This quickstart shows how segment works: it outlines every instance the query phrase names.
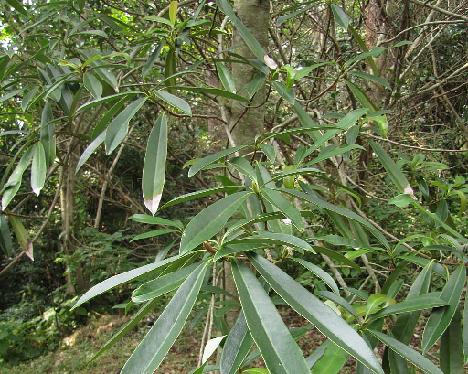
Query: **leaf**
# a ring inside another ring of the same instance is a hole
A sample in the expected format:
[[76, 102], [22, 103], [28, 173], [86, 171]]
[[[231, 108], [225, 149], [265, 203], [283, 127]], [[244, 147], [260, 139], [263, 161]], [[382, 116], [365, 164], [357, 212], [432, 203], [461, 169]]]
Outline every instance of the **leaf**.
[[227, 0], [217, 0], [216, 2], [218, 6], [222, 11], [229, 19], [234, 26], [238, 31], [240, 36], [256, 58], [263, 62], [264, 58], [266, 54], [264, 50], [260, 44], [250, 31], [241, 21], [236, 15], [233, 9], [230, 4]]
[[330, 6], [332, 7], [332, 11], [334, 15], [335, 19], [340, 26], [347, 30], [351, 22], [351, 21], [349, 17], [340, 6], [333, 4]]
[[348, 303], [348, 301], [336, 293], [327, 291], [320, 291], [319, 294], [339, 305], [343, 307], [347, 312], [354, 316], [358, 316], [355, 310], [352, 306], [352, 305]]
[[47, 174], [47, 167], [46, 156], [44, 148], [42, 143], [38, 141], [33, 147], [33, 155], [31, 171], [31, 186], [34, 192], [38, 197], [40, 192], [44, 186]]
[[427, 322], [423, 333], [421, 346], [424, 353], [428, 351], [437, 341], [449, 325], [458, 307], [458, 303], [462, 293], [466, 278], [466, 272], [463, 264], [458, 266], [454, 272], [450, 276], [447, 282], [441, 292], [440, 298], [448, 303], [448, 307], [443, 307], [433, 310]]
[[180, 287], [148, 333], [133, 352], [131, 356], [127, 361], [122, 369], [122, 374], [132, 374], [136, 373], [147, 374], [151, 374], [157, 369], [169, 350], [184, 327], [186, 320], [194, 305], [201, 287], [204, 281], [207, 270], [207, 263], [203, 262], [196, 270], [195, 269]]
[[248, 102], [249, 100], [248, 98], [232, 92], [211, 87], [198, 87], [178, 86], [174, 85], [173, 89], [179, 90], [198, 93], [204, 93], [208, 95], [213, 95], [216, 97], [220, 96], [225, 98], [234, 100], [242, 102]]
[[303, 266], [318, 277], [326, 284], [337, 294], [339, 295], [339, 290], [333, 278], [326, 272], [322, 269], [316, 265], [310, 262], [297, 258], [293, 258], [293, 261], [297, 262]]
[[430, 294], [416, 295], [411, 297], [399, 303], [388, 306], [373, 317], [379, 318], [391, 315], [395, 315], [399, 314], [406, 313], [448, 305], [446, 301], [440, 298], [440, 293], [428, 293]]
[[218, 201], [199, 212], [188, 224], [182, 236], [180, 246], [180, 253], [185, 253], [192, 250], [205, 241], [210, 239], [218, 233], [222, 229], [229, 219], [240, 207], [251, 194], [251, 192], [241, 191], [228, 196]]
[[128, 126], [130, 121], [133, 117], [140, 109], [143, 105], [147, 98], [141, 98], [134, 101], [127, 106], [120, 114], [115, 117], [108, 127], [106, 131], [106, 137], [105, 142], [106, 154], [110, 155], [113, 151], [123, 140], [127, 134], [128, 130]]
[[463, 344], [462, 334], [461, 315], [460, 311], [457, 306], [457, 309], [449, 326], [442, 335], [440, 351], [440, 365], [442, 370], [445, 374], [460, 373], [464, 373], [464, 367]]
[[389, 248], [388, 242], [385, 238], [371, 223], [354, 212], [346, 208], [333, 205], [327, 201], [320, 198], [316, 195], [313, 195], [309, 193], [305, 193], [291, 189], [281, 188], [279, 190], [303, 200], [310, 202], [312, 204], [324, 209], [353, 220], [356, 221], [364, 226], [387, 248]]
[[10, 223], [18, 243], [21, 248], [32, 261], [34, 261], [33, 250], [33, 244], [29, 237], [29, 234], [22, 222], [19, 218], [10, 215], [9, 219], [9, 223]]
[[169, 5], [169, 19], [173, 26], [174, 25], [175, 25], [177, 21], [177, 15], [178, 5], [178, 1], [171, 1]]
[[103, 131], [89, 144], [80, 157], [75, 170], [76, 174], [80, 169], [88, 160], [91, 156], [104, 141], [106, 137], [106, 131]]
[[143, 284], [133, 291], [132, 296], [132, 301], [136, 303], [141, 303], [147, 301], [165, 294], [178, 288], [183, 282], [201, 263], [194, 263], [181, 269], [159, 277]]
[[44, 148], [47, 164], [49, 167], [54, 163], [56, 155], [56, 147], [55, 126], [53, 122], [53, 116], [50, 103], [48, 101], [44, 107], [41, 116], [40, 141]]
[[295, 236], [283, 233], [272, 232], [268, 231], [257, 231], [255, 235], [245, 238], [240, 239], [236, 241], [231, 241], [230, 243], [240, 242], [253, 243], [263, 242], [290, 246], [315, 253], [314, 249], [310, 244], [303, 240]]
[[134, 214], [131, 218], [132, 220], [136, 222], [154, 225], [158, 225], [174, 227], [179, 229], [183, 229], [183, 224], [178, 220], [171, 220], [159, 217], [156, 217], [145, 214]]
[[248, 146], [246, 145], [241, 145], [234, 147], [228, 148], [213, 154], [208, 155], [200, 159], [196, 160], [190, 168], [188, 172], [188, 177], [192, 177], [200, 171], [214, 163], [223, 158], [231, 155]]
[[13, 172], [9, 177], [7, 181], [4, 186], [4, 190], [2, 198], [2, 210], [6, 209], [15, 196], [20, 187], [22, 182], [22, 178], [25, 171], [31, 161], [33, 155], [32, 148], [28, 148], [23, 154], [17, 164]]
[[328, 248], [317, 246], [313, 246], [314, 250], [318, 253], [324, 254], [325, 255], [331, 258], [337, 262], [351, 267], [357, 270], [360, 270], [360, 267], [354, 262], [350, 260], [346, 257], [340, 253], [334, 250]]
[[17, 0], [6, 0], [7, 5], [8, 4], [15, 9], [15, 10], [24, 15], [27, 16], [28, 14], [26, 10], [21, 2]]
[[288, 329], [284, 324], [279, 314], [265, 290], [255, 276], [244, 264], [239, 264], [233, 261], [232, 266], [232, 271], [245, 317], [252, 337], [256, 344], [260, 350], [266, 366], [270, 372], [275, 373], [305, 374], [309, 372], [301, 351], [291, 335]]
[[138, 325], [138, 324], [156, 305], [159, 301], [158, 299], [154, 299], [141, 307], [138, 312], [134, 315], [132, 319], [128, 322], [104, 344], [96, 354], [90, 359], [88, 363], [93, 361], [107, 351], [113, 346], [124, 336], [131, 330]]
[[162, 100], [169, 104], [173, 106], [182, 112], [192, 117], [192, 113], [190, 105], [184, 100], [181, 98], [166, 91], [158, 91], [153, 93]]
[[85, 87], [91, 94], [95, 99], [100, 99], [102, 94], [102, 85], [98, 78], [90, 71], [89, 70], [84, 74], [83, 79], [83, 83]]
[[95, 139], [104, 132], [105, 132], [107, 126], [114, 116], [122, 109], [124, 104], [126, 100], [126, 98], [125, 97], [113, 104], [112, 107], [103, 114], [92, 131], [91, 134], [91, 139], [93, 140]]
[[196, 200], [205, 197], [213, 195], [217, 193], [226, 192], [232, 192], [236, 190], [245, 187], [241, 186], [230, 186], [228, 187], [222, 186], [218, 187], [214, 187], [185, 194], [177, 197], [169, 201], [159, 208], [160, 210], [176, 205], [189, 201]]
[[235, 83], [232, 76], [230, 71], [228, 69], [223, 63], [219, 62], [216, 63], [216, 67], [218, 74], [218, 76], [225, 90], [230, 91], [228, 92], [236, 93], [236, 90]]
[[253, 340], [249, 332], [245, 317], [241, 309], [241, 311], [235, 323], [229, 332], [221, 355], [219, 367], [221, 374], [236, 374], [250, 351], [253, 344]]
[[208, 360], [218, 348], [221, 342], [225, 337], [226, 336], [219, 336], [221, 337], [216, 337], [208, 340], [204, 349], [202, 357], [202, 364], [205, 364]]
[[176, 50], [172, 48], [171, 47], [166, 56], [165, 65], [165, 83], [167, 87], [171, 87], [176, 85], [176, 77], [174, 76], [176, 72], [177, 68], [177, 57]]
[[132, 270], [115, 275], [91, 287], [90, 290], [83, 294], [72, 308], [72, 310], [76, 308], [91, 299], [121, 284], [138, 279], [144, 275], [156, 273], [159, 270], [165, 270], [169, 265], [177, 264], [179, 260], [188, 261], [193, 254], [186, 254], [182, 255], [174, 256], [164, 260], [148, 264]]
[[158, 209], [165, 183], [165, 173], [167, 149], [167, 119], [164, 113], [159, 115], [148, 139], [144, 162], [143, 175], [143, 191], [144, 203], [147, 209], [154, 215]]
[[393, 198], [388, 201], [388, 204], [392, 204], [400, 208], [405, 208], [412, 204], [414, 201], [414, 200], [410, 195], [406, 194], [401, 194]]
[[468, 298], [465, 293], [464, 311], [463, 314], [463, 348], [464, 356], [468, 356]]
[[142, 240], [159, 236], [167, 234], [173, 232], [177, 231], [176, 230], [170, 229], [160, 229], [156, 230], [152, 230], [135, 236], [132, 240], [133, 241]]
[[340, 371], [347, 361], [348, 355], [345, 351], [338, 346], [330, 342], [327, 346], [321, 358], [313, 365], [312, 370], [312, 374], [335, 374], [340, 372]]
[[138, 91], [125, 91], [127, 92], [123, 92], [108, 96], [88, 102], [80, 106], [77, 110], [77, 112], [79, 112], [85, 110], [91, 109], [99, 105], [114, 101], [118, 99], [126, 98], [140, 94], [142, 94], [142, 92]]
[[275, 190], [267, 188], [261, 188], [261, 195], [271, 204], [275, 206], [287, 217], [288, 217], [296, 228], [301, 231], [304, 229], [304, 223], [300, 212], [290, 201], [283, 197], [281, 193]]
[[409, 361], [417, 367], [423, 371], [430, 374], [442, 374], [442, 371], [436, 366], [428, 359], [421, 355], [416, 351], [412, 348], [389, 336], [374, 330], [365, 330], [370, 334], [378, 339], [392, 350], [402, 357]]
[[376, 373], [384, 374], [379, 362], [372, 351], [362, 337], [330, 308], [323, 303], [301, 285], [275, 265], [257, 254], [250, 257], [254, 266], [261, 275], [282, 298], [288, 304], [298, 313], [305, 317], [309, 321], [330, 340], [366, 366]]
[[410, 195], [411, 196], [415, 196], [407, 178], [380, 145], [372, 141], [368, 141], [374, 151], [377, 155], [380, 161], [388, 173], [389, 177], [401, 193]]
[[322, 150], [318, 156], [306, 164], [308, 165], [312, 165], [335, 156], [341, 155], [345, 154], [354, 149], [359, 149], [364, 150], [364, 149], [361, 145], [355, 144], [350, 144], [352, 145], [341, 146], [343, 147], [333, 146], [327, 147]]
[[0, 246], [3, 251], [7, 256], [11, 256], [13, 252], [13, 250], [12, 252], [13, 246], [11, 234], [6, 217], [2, 214], [1, 216], [0, 214]]
[[294, 76], [294, 80], [300, 80], [311, 73], [313, 71], [323, 66], [328, 65], [334, 65], [336, 61], [324, 61], [326, 62], [321, 62], [313, 64], [309, 66], [303, 67], [295, 72]]

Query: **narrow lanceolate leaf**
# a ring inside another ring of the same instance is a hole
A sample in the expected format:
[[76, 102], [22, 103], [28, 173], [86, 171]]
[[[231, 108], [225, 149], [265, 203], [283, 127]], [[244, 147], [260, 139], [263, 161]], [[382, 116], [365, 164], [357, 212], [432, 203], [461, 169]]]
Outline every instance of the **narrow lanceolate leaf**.
[[237, 240], [231, 241], [231, 243], [266, 243], [285, 245], [316, 253], [310, 244], [303, 240], [295, 236], [287, 234], [273, 232], [267, 231], [257, 231], [257, 234], [250, 237], [245, 238]]
[[401, 193], [406, 194], [413, 196], [413, 191], [410, 185], [408, 180], [401, 170], [384, 150], [380, 145], [374, 142], [370, 141], [369, 143], [374, 151], [377, 155], [380, 161], [386, 170], [390, 178], [395, 185]]
[[457, 308], [456, 312], [449, 326], [442, 335], [440, 353], [440, 365], [444, 374], [464, 373], [463, 341], [462, 336], [461, 315], [460, 310]]
[[174, 256], [162, 261], [154, 262], [132, 270], [115, 275], [92, 287], [91, 287], [89, 291], [82, 295], [72, 309], [73, 310], [87, 301], [119, 285], [139, 278], [145, 275], [166, 269], [171, 265], [175, 265], [182, 260], [184, 264], [190, 261], [190, 257], [194, 258], [195, 254], [182, 255]]
[[240, 207], [251, 194], [251, 192], [241, 191], [219, 200], [201, 211], [190, 221], [185, 230], [180, 243], [180, 253], [185, 253], [192, 250], [205, 241], [210, 239], [218, 233], [222, 229], [229, 219]]
[[334, 16], [338, 24], [347, 30], [351, 22], [351, 20], [349, 17], [340, 6], [336, 5], [332, 4], [334, 5], [331, 5]]
[[136, 327], [141, 320], [149, 313], [150, 313], [155, 306], [158, 302], [158, 299], [153, 299], [155, 300], [150, 301], [141, 307], [139, 311], [133, 316], [131, 320], [127, 323], [105, 343], [97, 353], [91, 358], [89, 362], [93, 361], [107, 351], [113, 346], [124, 336], [135, 327]]
[[148, 140], [144, 162], [143, 177], [143, 191], [144, 203], [146, 207], [154, 215], [158, 208], [161, 198], [165, 183], [165, 169], [167, 150], [167, 117], [163, 114], [158, 117]]
[[177, 230], [169, 229], [159, 229], [155, 230], [151, 230], [147, 232], [137, 235], [134, 237], [133, 237], [132, 241], [142, 240], [150, 238], [152, 238], [170, 233], [174, 232]]
[[243, 361], [250, 351], [253, 344], [253, 340], [249, 332], [245, 317], [242, 311], [241, 311], [234, 325], [231, 329], [224, 345], [220, 361], [220, 374], [236, 374], [241, 366]]
[[172, 220], [159, 217], [157, 217], [145, 214], [134, 214], [131, 218], [132, 220], [136, 222], [154, 225], [168, 226], [173, 227], [180, 229], [183, 229], [183, 225], [181, 221], [177, 220]]
[[194, 305], [203, 282], [207, 271], [207, 264], [206, 262], [199, 265], [182, 284], [151, 329], [144, 338], [127, 361], [122, 370], [122, 374], [133, 374], [137, 373], [146, 374], [152, 374], [158, 367], [182, 330], [186, 322], [186, 320]]
[[213, 154], [208, 155], [200, 159], [196, 160], [190, 168], [188, 172], [188, 177], [191, 177], [195, 175], [200, 171], [212, 164], [225, 157], [233, 154], [237, 152], [246, 147], [246, 145], [242, 145], [240, 146], [232, 147]]
[[158, 91], [154, 93], [157, 97], [174, 107], [184, 113], [190, 116], [192, 115], [191, 107], [190, 106], [186, 101], [181, 98], [166, 91]]
[[140, 91], [125, 91], [127, 92], [116, 93], [118, 94], [111, 95], [94, 100], [86, 103], [80, 106], [77, 110], [77, 112], [79, 112], [85, 110], [91, 109], [99, 105], [104, 104], [110, 102], [114, 102], [120, 99], [121, 99], [137, 95], [143, 93]]
[[176, 205], [189, 201], [196, 200], [205, 197], [213, 195], [217, 193], [226, 192], [232, 192], [245, 187], [242, 186], [220, 186], [188, 193], [177, 197], [167, 202], [162, 206], [158, 209], [160, 210]]
[[46, 156], [44, 148], [41, 142], [39, 142], [34, 145], [32, 164], [31, 171], [31, 186], [34, 193], [38, 196], [45, 183], [47, 172], [47, 167]]
[[313, 324], [329, 339], [375, 373], [384, 374], [378, 360], [363, 338], [337, 314], [278, 267], [259, 255], [254, 255], [251, 258], [253, 264], [262, 276], [283, 299], [289, 305], [298, 313], [302, 315]]
[[326, 272], [318, 266], [310, 262], [297, 258], [293, 258], [293, 260], [297, 262], [303, 266], [318, 277], [326, 284], [337, 294], [339, 295], [339, 290], [333, 278]]
[[301, 351], [285, 325], [270, 298], [258, 280], [248, 267], [243, 264], [232, 263], [232, 270], [244, 314], [252, 337], [260, 350], [266, 366], [271, 373], [280, 374], [305, 374], [310, 372], [306, 364]]
[[33, 155], [33, 151], [32, 147], [25, 151], [18, 162], [13, 172], [9, 177], [7, 181], [4, 186], [5, 189], [3, 193], [2, 200], [2, 210], [5, 210], [16, 195], [21, 185], [23, 175], [26, 169], [31, 161]]
[[369, 221], [360, 216], [354, 212], [344, 207], [334, 205], [316, 195], [313, 195], [309, 193], [305, 193], [292, 189], [281, 188], [280, 190], [286, 193], [306, 201], [323, 209], [328, 210], [332, 212], [345, 217], [356, 221], [364, 226], [383, 244], [389, 249], [389, 245], [388, 242], [381, 232], [376, 229]]
[[236, 94], [236, 90], [235, 83], [230, 72], [226, 66], [222, 63], [217, 61], [216, 65], [218, 76], [224, 88], [228, 91]]
[[10, 216], [9, 220], [17, 241], [21, 248], [32, 261], [34, 261], [33, 248], [33, 244], [30, 239], [29, 234], [25, 227], [20, 219], [16, 217]]
[[75, 172], [77, 173], [80, 169], [88, 160], [91, 156], [104, 141], [106, 136], [106, 132], [102, 131], [87, 147], [82, 154], [76, 167]]
[[388, 306], [381, 311], [373, 317], [377, 318], [381, 318], [386, 316], [406, 313], [428, 309], [447, 305], [447, 301], [443, 300], [440, 296], [440, 293], [430, 293], [411, 297], [399, 303]]
[[53, 116], [51, 108], [50, 103], [46, 103], [43, 109], [41, 117], [40, 140], [44, 148], [45, 153], [48, 167], [50, 167], [53, 163], [55, 159], [56, 155], [56, 147], [55, 126], [53, 122]]
[[443, 374], [441, 370], [436, 366], [428, 359], [423, 356], [415, 350], [407, 345], [402, 343], [396, 339], [384, 334], [377, 331], [371, 330], [367, 330], [368, 333], [375, 337], [388, 347], [393, 351], [410, 362], [418, 368], [425, 372], [429, 374]]
[[468, 298], [465, 293], [465, 298], [463, 316], [463, 348], [464, 356], [468, 356]]
[[128, 130], [128, 126], [130, 121], [143, 105], [147, 98], [141, 98], [136, 100], [131, 103], [120, 113], [113, 120], [108, 127], [106, 131], [105, 147], [107, 155], [111, 154], [116, 147], [121, 143], [127, 134]]
[[178, 288], [183, 282], [200, 264], [198, 263], [194, 263], [177, 271], [161, 276], [151, 281], [145, 283], [132, 292], [132, 301], [136, 303], [141, 303], [163, 295]]
[[216, 2], [224, 14], [229, 18], [231, 22], [238, 31], [240, 35], [245, 43], [259, 61], [264, 61], [265, 52], [260, 44], [250, 31], [241, 21], [236, 15], [228, 0], [217, 0]]
[[440, 297], [449, 304], [447, 307], [443, 307], [433, 310], [424, 330], [422, 338], [422, 349], [424, 353], [433, 346], [449, 325], [456, 311], [466, 279], [466, 273], [464, 265], [460, 265], [450, 276], [446, 284], [443, 288]]
[[262, 188], [261, 191], [262, 196], [271, 204], [277, 207], [284, 215], [290, 219], [292, 223], [297, 229], [302, 231], [304, 228], [304, 223], [300, 211], [294, 207], [294, 205], [288, 200], [278, 191], [267, 188]]
[[8, 222], [5, 216], [6, 215], [0, 215], [0, 247], [7, 256], [13, 255], [12, 254], [13, 244], [11, 234], [9, 227]]

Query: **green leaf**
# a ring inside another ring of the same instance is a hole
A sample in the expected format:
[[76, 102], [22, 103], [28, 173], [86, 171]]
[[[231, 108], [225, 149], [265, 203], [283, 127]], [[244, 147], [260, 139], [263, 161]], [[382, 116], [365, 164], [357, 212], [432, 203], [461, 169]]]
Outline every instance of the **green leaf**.
[[9, 220], [17, 241], [21, 248], [32, 261], [34, 261], [33, 250], [33, 244], [30, 239], [29, 234], [22, 222], [19, 218], [10, 215]]
[[327, 344], [327, 346], [322, 357], [313, 365], [312, 370], [312, 374], [334, 374], [339, 373], [342, 368], [346, 363], [348, 356], [346, 352], [338, 346], [333, 343]]
[[450, 324], [451, 321], [457, 309], [466, 278], [466, 271], [463, 264], [458, 266], [454, 272], [450, 276], [447, 282], [441, 292], [440, 298], [448, 303], [448, 307], [443, 307], [433, 310], [427, 322], [423, 333], [421, 346], [422, 346], [423, 353], [428, 351], [433, 346]]
[[312, 165], [335, 156], [341, 155], [345, 154], [354, 149], [359, 149], [364, 150], [364, 148], [360, 145], [356, 144], [352, 144], [350, 145], [343, 146], [341, 147], [332, 145], [332, 146], [324, 148], [316, 158], [315, 158], [306, 164], [308, 165]]
[[217, 61], [216, 66], [217, 70], [219, 79], [220, 79], [221, 83], [225, 89], [226, 90], [233, 93], [236, 93], [236, 90], [235, 83], [232, 77], [231, 73], [228, 69], [223, 63]]
[[103, 131], [89, 144], [80, 157], [75, 170], [76, 174], [80, 169], [88, 160], [91, 156], [104, 141], [106, 137], [106, 131]]
[[241, 366], [244, 359], [248, 355], [253, 344], [253, 340], [249, 332], [246, 320], [242, 311], [241, 311], [235, 323], [231, 329], [228, 335], [222, 351], [219, 368], [221, 374], [236, 374]]
[[410, 362], [423, 371], [429, 374], [442, 374], [442, 371], [429, 360], [410, 347], [391, 337], [377, 331], [371, 330], [365, 330], [370, 334], [378, 339], [396, 353]]
[[105, 132], [107, 126], [114, 116], [122, 109], [124, 104], [126, 100], [126, 98], [125, 97], [113, 104], [112, 107], [103, 114], [92, 131], [91, 134], [91, 139], [93, 140], [95, 139], [104, 132]]
[[6, 0], [7, 5], [8, 4], [15, 9], [15, 10], [24, 15], [27, 16], [28, 14], [26, 10], [21, 2], [17, 0]]
[[234, 147], [228, 148], [213, 154], [208, 155], [200, 159], [196, 160], [190, 168], [188, 172], [188, 177], [192, 177], [202, 170], [223, 158], [231, 155], [248, 146], [246, 145], [241, 145]]
[[388, 201], [388, 204], [392, 204], [400, 208], [405, 208], [412, 204], [414, 201], [414, 200], [410, 195], [406, 194], [401, 194], [393, 198]]
[[173, 220], [165, 219], [160, 217], [156, 217], [145, 214], [134, 214], [131, 218], [132, 220], [136, 222], [154, 225], [158, 225], [174, 227], [179, 229], [183, 229], [183, 224], [178, 220]]
[[190, 253], [171, 257], [165, 260], [148, 264], [132, 270], [115, 275], [105, 280], [90, 288], [90, 290], [83, 294], [72, 308], [72, 310], [76, 308], [91, 299], [121, 284], [138, 279], [145, 275], [152, 274], [156, 274], [160, 271], [164, 270], [169, 266], [178, 264], [180, 260], [187, 262], [192, 258], [199, 254]]
[[53, 122], [53, 116], [51, 108], [50, 103], [46, 103], [43, 109], [41, 117], [40, 140], [44, 148], [45, 153], [48, 167], [54, 163], [56, 155], [56, 147], [55, 126]]
[[122, 374], [133, 374], [137, 373], [146, 374], [151, 374], [157, 369], [169, 350], [184, 327], [186, 320], [194, 305], [201, 287], [204, 281], [207, 270], [207, 263], [203, 262], [196, 270], [195, 269], [180, 287], [153, 326], [129, 358], [122, 369]]
[[411, 297], [399, 303], [388, 306], [373, 317], [377, 318], [381, 318], [386, 316], [412, 312], [427, 309], [443, 306], [447, 305], [447, 302], [440, 297], [440, 293], [428, 293], [430, 294], [416, 295]]
[[355, 310], [352, 306], [352, 305], [348, 303], [348, 301], [336, 293], [327, 291], [320, 291], [319, 294], [324, 297], [343, 307], [349, 313], [354, 316], [358, 316]]
[[313, 246], [314, 250], [318, 253], [324, 254], [325, 255], [331, 258], [337, 262], [351, 267], [357, 270], [360, 270], [360, 267], [354, 262], [350, 260], [346, 257], [340, 253], [334, 250], [328, 248], [317, 246]]
[[369, 143], [387, 172], [390, 178], [397, 188], [399, 189], [400, 193], [407, 194], [413, 196], [414, 194], [408, 180], [405, 176], [400, 169], [383, 149], [379, 144], [369, 140]]
[[178, 1], [171, 1], [169, 5], [169, 19], [173, 26], [174, 25], [175, 25], [177, 21], [177, 15], [178, 5]]
[[294, 261], [297, 262], [303, 266], [318, 277], [326, 284], [337, 294], [339, 295], [339, 290], [333, 278], [326, 272], [322, 269], [316, 265], [310, 262], [297, 258], [293, 258]]
[[218, 6], [222, 11], [229, 19], [234, 26], [238, 31], [241, 37], [245, 43], [257, 59], [263, 62], [264, 61], [265, 51], [257, 40], [250, 31], [241, 21], [236, 15], [233, 9], [230, 4], [227, 0], [217, 0], [216, 2]]
[[261, 188], [261, 195], [271, 204], [277, 207], [284, 215], [290, 219], [292, 223], [298, 230], [302, 231], [304, 228], [304, 223], [300, 211], [294, 207], [294, 206], [290, 201], [283, 197], [281, 193], [275, 190], [267, 188]]
[[256, 344], [260, 350], [266, 366], [270, 372], [274, 373], [305, 374], [309, 372], [301, 351], [291, 335], [288, 329], [284, 324], [279, 314], [268, 295], [256, 277], [244, 264], [239, 264], [233, 261], [232, 266], [232, 271], [239, 295], [240, 300], [245, 317], [252, 337]]
[[105, 142], [106, 154], [110, 155], [113, 151], [123, 140], [127, 134], [128, 130], [128, 126], [130, 121], [133, 117], [140, 109], [143, 105], [147, 98], [140, 98], [127, 105], [125, 109], [121, 113], [115, 117], [108, 127], [106, 131], [106, 137]]
[[47, 167], [46, 156], [44, 148], [42, 143], [38, 141], [33, 147], [33, 154], [31, 172], [31, 186], [34, 192], [38, 197], [40, 192], [44, 186], [47, 174]]
[[442, 370], [445, 374], [464, 373], [463, 341], [462, 336], [461, 313], [458, 307], [449, 326], [442, 335], [440, 351], [440, 365]]
[[148, 139], [144, 162], [143, 175], [143, 191], [144, 203], [147, 209], [154, 215], [158, 209], [165, 183], [165, 173], [167, 149], [167, 117], [163, 114], [157, 118], [154, 126]]
[[226, 192], [232, 192], [238, 190], [236, 189], [245, 188], [242, 186], [230, 186], [228, 187], [222, 186], [210, 188], [189, 193], [179, 196], [169, 201], [159, 208], [160, 210], [176, 205], [189, 201], [196, 200], [205, 197], [213, 195], [217, 193]]
[[198, 93], [202, 93], [215, 96], [216, 97], [220, 96], [225, 98], [234, 100], [242, 102], [247, 102], [250, 100], [247, 98], [232, 92], [211, 87], [198, 87], [178, 86], [174, 86], [173, 89], [179, 90]]
[[23, 175], [26, 169], [31, 161], [33, 155], [32, 148], [28, 148], [23, 154], [17, 164], [13, 172], [10, 176], [5, 184], [2, 199], [2, 210], [5, 210], [16, 195], [21, 185]]
[[333, 4], [331, 5], [334, 16], [337, 23], [346, 30], [347, 30], [351, 22], [350, 18], [349, 17], [340, 6]]
[[103, 345], [100, 349], [89, 361], [89, 363], [93, 361], [107, 351], [113, 346], [124, 336], [135, 327], [139, 324], [139, 323], [146, 315], [152, 311], [159, 301], [158, 299], [154, 299], [141, 307], [138, 312], [134, 315], [130, 321], [128, 322]]
[[313, 71], [323, 66], [328, 65], [333, 65], [337, 62], [333, 61], [326, 61], [324, 62], [316, 63], [309, 66], [303, 67], [295, 72], [294, 76], [294, 80], [300, 80], [311, 73]]
[[463, 314], [463, 348], [464, 356], [468, 356], [468, 298], [465, 293], [464, 311]]
[[91, 94], [95, 99], [100, 99], [103, 91], [101, 82], [99, 80], [92, 72], [88, 70], [84, 75], [83, 78], [83, 83], [85, 87]]
[[143, 284], [133, 291], [132, 296], [132, 301], [136, 303], [141, 303], [147, 301], [165, 294], [178, 288], [183, 282], [201, 263], [194, 263], [179, 270], [159, 277]]
[[353, 220], [356, 221], [364, 226], [387, 248], [389, 248], [388, 242], [385, 238], [371, 223], [354, 212], [346, 208], [333, 205], [327, 201], [320, 198], [315, 194], [305, 193], [291, 189], [281, 188], [279, 190], [303, 200], [310, 202], [312, 204], [324, 209]]
[[289, 305], [298, 313], [302, 315], [314, 325], [330, 340], [366, 366], [376, 373], [384, 374], [377, 359], [362, 337], [329, 307], [324, 304], [317, 298], [278, 267], [262, 257], [254, 254], [251, 258], [253, 264], [262, 276], [283, 299]]
[[199, 212], [188, 224], [182, 236], [180, 247], [180, 253], [185, 253], [192, 250], [205, 241], [210, 239], [218, 233], [222, 229], [229, 219], [240, 207], [251, 194], [251, 192], [241, 191], [228, 196], [218, 201]]
[[13, 245], [11, 233], [9, 228], [7, 219], [6, 218], [4, 214], [0, 215], [0, 246], [3, 251], [7, 256], [11, 256], [13, 252], [12, 249], [13, 249]]
[[79, 112], [85, 110], [91, 109], [99, 105], [114, 101], [118, 99], [126, 98], [137, 95], [143, 93], [140, 91], [125, 91], [127, 92], [123, 92], [108, 96], [88, 102], [80, 106], [77, 110], [77, 112]]
[[184, 100], [181, 98], [166, 91], [158, 91], [153, 93], [162, 100], [176, 108], [182, 112], [192, 117], [192, 113], [190, 105]]
[[243, 243], [241, 242], [250, 243], [254, 243], [263, 242], [275, 244], [278, 244], [295, 247], [297, 248], [315, 253], [314, 249], [310, 244], [303, 240], [295, 236], [283, 233], [272, 232], [268, 231], [257, 231], [255, 235], [230, 242], [231, 243]]
[[169, 229], [158, 229], [156, 230], [151, 230], [147, 232], [137, 235], [134, 237], [133, 237], [132, 241], [135, 241], [142, 240], [159, 236], [174, 232], [177, 230]]

